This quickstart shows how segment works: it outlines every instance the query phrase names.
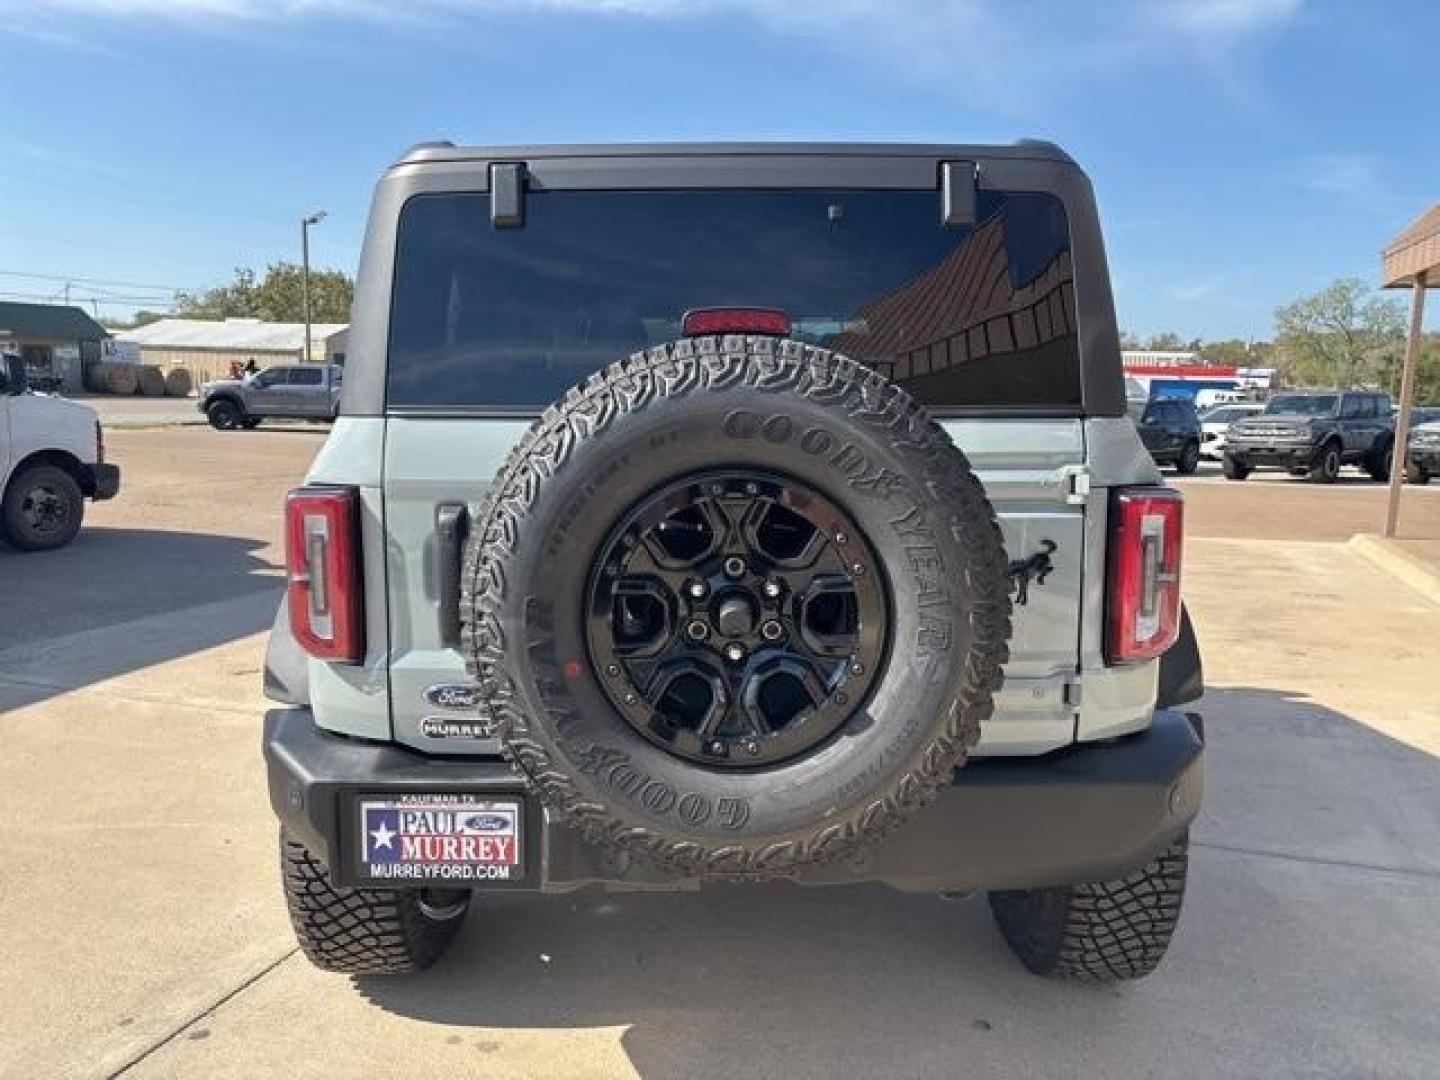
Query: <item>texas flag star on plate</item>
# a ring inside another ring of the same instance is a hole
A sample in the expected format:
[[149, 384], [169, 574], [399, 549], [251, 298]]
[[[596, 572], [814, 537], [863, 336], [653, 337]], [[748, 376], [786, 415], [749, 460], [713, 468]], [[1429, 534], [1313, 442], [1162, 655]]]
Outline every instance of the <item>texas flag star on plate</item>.
[[366, 805], [365, 810], [365, 861], [375, 863], [399, 862], [400, 854], [398, 811], [393, 808]]

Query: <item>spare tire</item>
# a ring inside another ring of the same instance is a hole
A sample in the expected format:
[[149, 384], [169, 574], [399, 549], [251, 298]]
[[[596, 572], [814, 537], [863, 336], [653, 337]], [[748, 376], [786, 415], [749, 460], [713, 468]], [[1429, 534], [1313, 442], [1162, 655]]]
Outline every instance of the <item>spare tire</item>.
[[495, 478], [468, 546], [461, 601], [466, 658], [507, 754], [538, 799], [590, 840], [694, 875], [774, 875], [857, 851], [916, 813], [951, 778], [991, 712], [1010, 633], [1007, 561], [995, 515], [964, 455], [904, 391], [849, 358], [792, 341], [739, 336], [685, 340], [634, 355], [566, 393], [526, 434]]

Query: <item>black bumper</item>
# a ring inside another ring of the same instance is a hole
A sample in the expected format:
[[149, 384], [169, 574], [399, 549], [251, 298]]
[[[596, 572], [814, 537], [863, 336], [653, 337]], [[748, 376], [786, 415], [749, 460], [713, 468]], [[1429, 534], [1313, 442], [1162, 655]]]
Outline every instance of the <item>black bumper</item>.
[[91, 475], [88, 494], [93, 499], [98, 501], [111, 499], [118, 494], [120, 487], [120, 472], [119, 467], [113, 464], [98, 464], [89, 467]]
[[[955, 781], [918, 818], [876, 846], [840, 863], [806, 868], [793, 876], [801, 884], [879, 882], [912, 892], [1019, 888], [1113, 879], [1145, 863], [1186, 828], [1199, 810], [1203, 788], [1203, 744], [1197, 718], [1162, 709], [1146, 731], [1107, 743], [1076, 747], [1039, 758], [976, 761], [956, 773]], [[586, 843], [570, 828], [554, 821], [504, 762], [487, 759], [433, 758], [395, 746], [335, 737], [315, 727], [308, 708], [276, 709], [265, 714], [264, 741], [271, 804], [281, 823], [329, 866], [337, 885], [359, 885], [354, 807], [360, 795], [457, 794], [524, 797], [523, 840], [526, 875], [522, 880], [487, 882], [479, 888], [564, 891], [595, 883], [633, 889], [686, 889], [698, 882]]]
[[1408, 452], [1408, 458], [1422, 468], [1430, 475], [1440, 475], [1440, 448], [1419, 448], [1411, 447]]
[[1309, 442], [1289, 443], [1249, 443], [1235, 440], [1231, 435], [1226, 448], [1226, 453], [1249, 467], [1275, 466], [1289, 468], [1310, 467], [1316, 452], [1316, 447]]

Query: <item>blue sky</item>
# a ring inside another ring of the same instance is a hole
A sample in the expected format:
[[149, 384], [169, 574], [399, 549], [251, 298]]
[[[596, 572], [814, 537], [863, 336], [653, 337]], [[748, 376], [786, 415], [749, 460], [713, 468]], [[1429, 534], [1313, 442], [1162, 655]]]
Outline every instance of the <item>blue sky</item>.
[[1440, 16], [1435, 0], [1118, 0], [1102, 4], [1026, 0], [108, 0], [0, 0], [0, 294], [57, 295], [72, 277], [72, 297], [103, 296], [101, 311], [120, 312], [169, 288], [202, 288], [228, 279], [232, 267], [298, 258], [298, 218], [319, 207], [331, 216], [311, 233], [313, 264], [355, 269], [372, 181], [407, 144], [438, 136], [471, 143], [746, 138], [1004, 142], [1026, 135], [1056, 139], [1090, 171], [1099, 195], [1122, 325], [1142, 333], [1172, 328], [1187, 337], [1269, 336], [1275, 306], [1343, 275], [1375, 280], [1380, 245], [1440, 194], [1440, 117], [1432, 63]]

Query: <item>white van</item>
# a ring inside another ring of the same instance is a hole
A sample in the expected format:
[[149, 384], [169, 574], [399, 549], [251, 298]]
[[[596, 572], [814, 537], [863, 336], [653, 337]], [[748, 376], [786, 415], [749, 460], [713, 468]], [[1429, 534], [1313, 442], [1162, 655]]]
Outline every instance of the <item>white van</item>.
[[83, 405], [60, 397], [29, 391], [23, 361], [17, 354], [0, 354], [0, 493], [0, 539], [25, 552], [60, 548], [74, 538], [82, 524], [85, 498], [97, 500], [113, 498], [119, 490], [119, 467], [104, 462], [103, 434], [95, 411]]

